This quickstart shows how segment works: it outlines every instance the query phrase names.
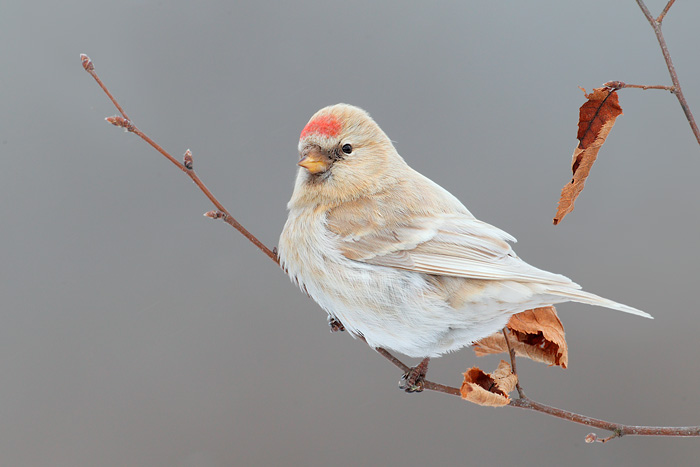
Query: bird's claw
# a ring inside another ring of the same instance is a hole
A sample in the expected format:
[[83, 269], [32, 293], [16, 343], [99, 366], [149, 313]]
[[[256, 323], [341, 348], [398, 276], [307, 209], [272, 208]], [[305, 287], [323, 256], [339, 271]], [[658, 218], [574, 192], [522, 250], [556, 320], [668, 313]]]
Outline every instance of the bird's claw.
[[418, 393], [423, 391], [425, 386], [425, 378], [427, 373], [429, 358], [425, 358], [422, 362], [415, 367], [410, 368], [401, 378], [399, 382], [399, 388], [408, 393]]
[[345, 331], [345, 329], [344, 325], [340, 321], [333, 317], [329, 316], [328, 317], [328, 324], [332, 333], [335, 332], [340, 332]]
[[407, 393], [418, 393], [424, 391], [424, 378], [420, 376], [414, 379], [411, 375], [411, 370], [415, 369], [412, 368], [401, 377], [398, 384], [400, 389], [405, 391]]

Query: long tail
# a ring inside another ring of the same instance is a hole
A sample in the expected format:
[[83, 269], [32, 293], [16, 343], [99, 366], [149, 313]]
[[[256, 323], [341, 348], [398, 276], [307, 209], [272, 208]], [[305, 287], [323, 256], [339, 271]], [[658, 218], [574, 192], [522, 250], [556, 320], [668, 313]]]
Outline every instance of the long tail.
[[647, 313], [637, 309], [581, 290], [558, 288], [554, 287], [549, 290], [554, 294], [575, 302], [604, 307], [611, 309], [617, 310], [636, 315], [651, 319], [654, 317]]

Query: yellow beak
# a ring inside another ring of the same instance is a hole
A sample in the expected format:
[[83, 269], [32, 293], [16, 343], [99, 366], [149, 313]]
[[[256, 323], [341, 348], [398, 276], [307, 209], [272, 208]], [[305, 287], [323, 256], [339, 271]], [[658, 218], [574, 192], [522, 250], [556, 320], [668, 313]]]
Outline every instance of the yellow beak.
[[298, 163], [298, 165], [305, 168], [312, 174], [318, 174], [327, 171], [330, 167], [332, 162], [331, 159], [324, 154], [319, 150], [314, 149], [308, 152]]

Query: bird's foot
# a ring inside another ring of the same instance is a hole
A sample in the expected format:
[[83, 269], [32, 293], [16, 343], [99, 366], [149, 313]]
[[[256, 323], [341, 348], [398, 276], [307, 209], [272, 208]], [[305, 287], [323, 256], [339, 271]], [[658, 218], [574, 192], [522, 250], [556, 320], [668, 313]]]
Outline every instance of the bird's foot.
[[328, 317], [328, 323], [331, 332], [340, 332], [345, 331], [345, 327], [344, 326], [340, 321], [333, 317], [329, 316]]
[[422, 392], [424, 389], [425, 378], [427, 373], [429, 358], [425, 358], [416, 366], [409, 369], [409, 371], [404, 374], [399, 382], [399, 388], [408, 393]]

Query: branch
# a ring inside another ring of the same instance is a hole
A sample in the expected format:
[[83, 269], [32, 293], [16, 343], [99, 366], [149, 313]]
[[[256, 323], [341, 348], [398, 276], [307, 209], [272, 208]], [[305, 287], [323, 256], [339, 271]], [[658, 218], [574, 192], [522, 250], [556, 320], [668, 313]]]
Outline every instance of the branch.
[[700, 145], [700, 132], [687, 102], [682, 92], [682, 89], [673, 63], [661, 30], [662, 21], [675, 1], [676, 0], [669, 0], [659, 17], [655, 19], [646, 6], [643, 0], [636, 0], [640, 8], [653, 29], [658, 41], [673, 83], [673, 92], [676, 96], [682, 108], [694, 134]]
[[192, 154], [189, 149], [185, 152], [184, 163], [181, 163], [134, 125], [125, 112], [95, 72], [94, 65], [90, 58], [84, 54], [80, 56], [83, 67], [95, 80], [118, 110], [122, 116], [107, 117], [106, 120], [116, 126], [123, 127], [126, 131], [134, 133], [160, 153], [192, 179], [197, 186], [216, 207], [220, 213], [215, 217], [206, 213], [210, 217], [221, 219], [236, 229], [278, 265], [279, 263], [276, 253], [269, 249], [235, 219], [210, 191], [193, 170], [193, 161]]
[[[97, 82], [118, 110], [122, 116], [107, 117], [107, 121], [137, 135], [181, 170], [194, 182], [211, 202], [216, 206], [217, 210], [205, 213], [205, 216], [216, 219], [221, 219], [236, 229], [263, 252], [266, 256], [279, 265], [276, 252], [268, 248], [238, 222], [214, 196], [196, 174], [193, 169], [193, 157], [189, 149], [185, 152], [183, 164], [177, 160], [143, 132], [136, 127], [97, 75], [92, 62], [87, 55], [81, 54], [81, 60], [84, 68]], [[611, 431], [614, 435], [599, 441], [603, 442], [624, 435], [675, 436], [700, 436], [700, 427], [656, 427], [623, 425], [589, 417], [536, 402], [525, 396], [519, 386], [520, 398], [510, 401], [510, 406], [536, 411], [573, 422]], [[423, 388], [455, 396], [461, 396], [461, 390], [457, 388], [426, 380]], [[405, 373], [410, 368], [383, 348], [374, 349]], [[587, 442], [592, 442], [598, 439], [595, 434], [590, 434], [586, 438]], [[515, 370], [513, 351], [511, 356]]]
[[[626, 435], [651, 436], [700, 437], [700, 426], [674, 427], [641, 426], [627, 425], [611, 422], [579, 414], [537, 402], [522, 394], [518, 398], [511, 401], [508, 406], [536, 411], [572, 422], [612, 432], [612, 436], [602, 439], [598, 439], [597, 435], [592, 433], [586, 436], [586, 442], [592, 442], [596, 441], [603, 442]], [[461, 392], [459, 388], [448, 386], [426, 380], [424, 380], [424, 389], [440, 392], [450, 395], [461, 396]], [[377, 352], [403, 371], [407, 371], [410, 368], [383, 348], [376, 348]]]

